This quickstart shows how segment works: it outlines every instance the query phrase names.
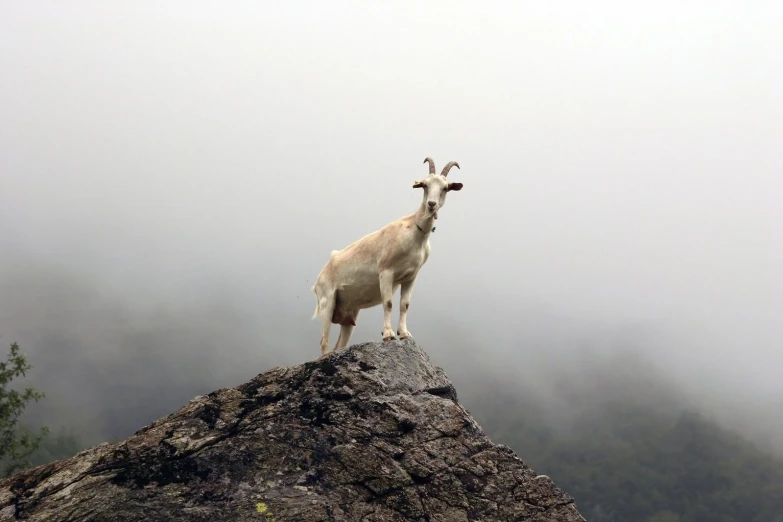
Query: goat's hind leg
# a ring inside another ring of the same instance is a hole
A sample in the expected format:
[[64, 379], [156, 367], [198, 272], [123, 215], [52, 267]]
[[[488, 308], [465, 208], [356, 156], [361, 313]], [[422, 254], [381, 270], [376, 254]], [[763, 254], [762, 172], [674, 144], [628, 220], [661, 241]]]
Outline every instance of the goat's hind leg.
[[343, 322], [341, 322], [341, 327], [340, 334], [334, 348], [335, 351], [346, 347], [349, 342], [356, 325], [356, 321], [359, 311], [348, 311], [343, 318]]

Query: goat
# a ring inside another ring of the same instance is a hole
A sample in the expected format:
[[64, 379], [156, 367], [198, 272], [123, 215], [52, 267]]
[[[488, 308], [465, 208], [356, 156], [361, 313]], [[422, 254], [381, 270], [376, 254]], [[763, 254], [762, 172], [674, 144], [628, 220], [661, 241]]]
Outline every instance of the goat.
[[449, 162], [443, 169], [440, 175], [436, 175], [434, 160], [427, 156], [423, 163], [429, 163], [429, 176], [425, 179], [414, 181], [413, 188], [423, 188], [422, 202], [416, 212], [394, 221], [354, 242], [342, 250], [333, 250], [311, 289], [316, 295], [316, 308], [312, 319], [320, 318], [322, 329], [320, 344], [322, 356], [327, 354], [331, 325], [338, 324], [342, 327], [333, 351], [347, 346], [356, 324], [359, 311], [384, 303], [384, 319], [381, 333], [384, 343], [395, 338], [391, 323], [392, 296], [400, 286], [400, 313], [397, 334], [401, 340], [413, 337], [407, 327], [407, 314], [410, 304], [413, 287], [421, 267], [426, 263], [431, 251], [429, 237], [434, 228], [433, 223], [438, 217], [438, 211], [444, 206], [447, 192], [462, 190], [463, 184], [446, 180], [451, 167], [461, 168], [457, 162]]

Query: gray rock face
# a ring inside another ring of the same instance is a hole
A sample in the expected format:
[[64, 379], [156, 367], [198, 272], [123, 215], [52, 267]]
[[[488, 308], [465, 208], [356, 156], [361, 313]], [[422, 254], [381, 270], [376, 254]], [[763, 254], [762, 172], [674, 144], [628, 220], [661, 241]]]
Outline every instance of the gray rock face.
[[293, 521], [584, 521], [571, 498], [544, 476], [538, 476], [507, 447], [493, 444], [457, 400], [456, 391], [441, 369], [411, 340], [385, 343], [363, 343], [291, 368], [275, 368], [234, 389], [224, 389], [196, 398], [178, 411], [151, 424], [120, 443], [99, 445], [62, 461], [38, 467], [0, 481], [0, 520], [69, 521], [259, 521], [270, 522]]

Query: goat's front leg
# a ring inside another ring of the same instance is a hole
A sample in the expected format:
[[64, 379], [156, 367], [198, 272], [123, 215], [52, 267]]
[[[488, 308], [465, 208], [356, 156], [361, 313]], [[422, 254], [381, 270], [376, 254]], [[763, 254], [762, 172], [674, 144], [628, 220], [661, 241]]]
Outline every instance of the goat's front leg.
[[393, 272], [389, 270], [384, 270], [379, 275], [380, 290], [384, 312], [384, 320], [382, 334], [383, 341], [389, 341], [395, 338], [394, 332], [391, 325], [391, 320], [393, 289]]
[[407, 339], [412, 338], [412, 334], [407, 329], [407, 314], [410, 304], [411, 297], [415, 279], [415, 278], [401, 284], [400, 297], [400, 315], [397, 333], [400, 339]]

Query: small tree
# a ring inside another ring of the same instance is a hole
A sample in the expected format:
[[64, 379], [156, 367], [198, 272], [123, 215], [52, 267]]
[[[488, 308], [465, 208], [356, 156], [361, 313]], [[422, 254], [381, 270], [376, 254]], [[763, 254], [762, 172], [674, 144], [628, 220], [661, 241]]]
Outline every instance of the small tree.
[[0, 362], [0, 461], [5, 463], [5, 474], [9, 475], [29, 465], [29, 457], [39, 446], [42, 438], [49, 432], [45, 426], [37, 436], [19, 427], [18, 420], [31, 400], [37, 402], [46, 396], [42, 393], [28, 387], [22, 392], [8, 388], [10, 383], [20, 376], [24, 377], [32, 367], [27, 361], [24, 355], [19, 352], [19, 347], [17, 343], [12, 343], [6, 362]]

